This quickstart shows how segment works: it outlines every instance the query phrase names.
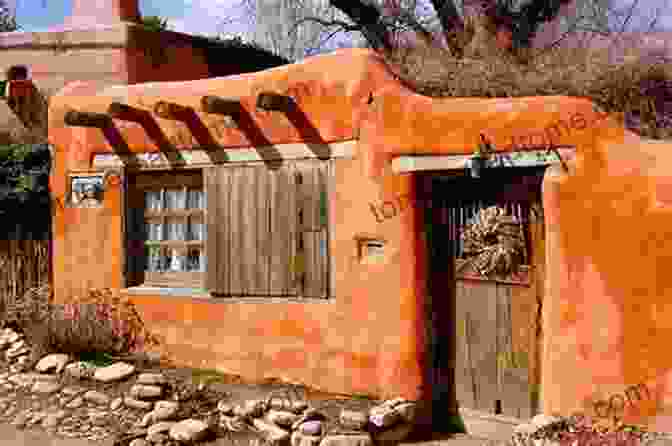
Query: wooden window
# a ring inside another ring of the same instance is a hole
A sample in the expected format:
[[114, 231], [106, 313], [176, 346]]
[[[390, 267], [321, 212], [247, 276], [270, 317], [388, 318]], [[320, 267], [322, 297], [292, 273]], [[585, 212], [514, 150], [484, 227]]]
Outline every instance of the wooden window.
[[326, 298], [329, 294], [327, 191], [328, 162], [311, 160], [286, 162], [280, 168], [272, 168], [263, 164], [212, 167], [206, 170], [205, 180], [208, 191], [208, 208], [207, 223], [209, 236], [207, 242], [211, 260], [207, 275], [207, 287], [216, 296], [289, 296]]
[[129, 285], [169, 286], [178, 287], [202, 287], [206, 268], [206, 201], [202, 178], [202, 174], [200, 170], [165, 173], [141, 173], [133, 175], [129, 178], [128, 210], [129, 214], [128, 238], [129, 242]]

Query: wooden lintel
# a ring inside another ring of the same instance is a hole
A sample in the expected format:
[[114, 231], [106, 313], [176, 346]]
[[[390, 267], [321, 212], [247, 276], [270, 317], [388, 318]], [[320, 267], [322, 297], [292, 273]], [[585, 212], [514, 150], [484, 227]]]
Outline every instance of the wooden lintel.
[[293, 104], [293, 100], [290, 96], [282, 95], [270, 92], [261, 92], [258, 96], [256, 106], [261, 109], [271, 111], [287, 111], [291, 106]]
[[138, 122], [143, 120], [143, 116], [146, 112], [125, 104], [117, 102], [112, 102], [108, 108], [108, 113], [111, 118], [129, 121]]
[[160, 101], [155, 104], [154, 109], [155, 114], [161, 118], [165, 119], [178, 120], [183, 120], [184, 116], [188, 114], [191, 110], [190, 107], [186, 107], [179, 104], [174, 103], [165, 101]]
[[230, 116], [236, 116], [242, 109], [242, 107], [239, 100], [222, 98], [217, 96], [204, 96], [201, 100], [201, 107], [204, 112], [208, 113], [225, 115]]
[[112, 121], [109, 115], [103, 113], [87, 112], [83, 112], [71, 110], [65, 114], [65, 121], [66, 125], [73, 126], [87, 127], [104, 128], [109, 126], [112, 122]]

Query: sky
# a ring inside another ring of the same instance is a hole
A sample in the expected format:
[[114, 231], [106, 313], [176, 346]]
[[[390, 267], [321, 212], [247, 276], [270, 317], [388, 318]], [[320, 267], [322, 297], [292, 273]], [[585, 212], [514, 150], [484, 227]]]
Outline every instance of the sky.
[[[241, 10], [237, 7], [241, 0], [140, 0], [140, 7], [142, 15], [158, 15], [168, 19], [172, 29], [177, 31], [195, 34], [215, 35], [221, 32], [232, 35], [244, 34], [249, 31], [249, 26], [242, 17]], [[17, 21], [25, 31], [40, 30], [62, 23], [71, 8], [71, 0], [9, 0], [10, 5], [16, 5], [16, 11]], [[653, 11], [670, 0], [639, 0], [642, 10]], [[661, 26], [672, 31], [672, 11], [668, 8], [661, 15]], [[234, 23], [222, 23], [222, 18], [234, 18]], [[615, 0], [617, 4], [625, 2], [629, 3], [633, 0]], [[92, 1], [104, 1], [102, 0], [88, 0]]]

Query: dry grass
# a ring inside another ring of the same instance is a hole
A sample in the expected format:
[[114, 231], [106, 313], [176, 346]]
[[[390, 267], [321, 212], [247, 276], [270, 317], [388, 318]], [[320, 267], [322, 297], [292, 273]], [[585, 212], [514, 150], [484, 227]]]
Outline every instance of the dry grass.
[[29, 289], [49, 280], [49, 266], [48, 249], [49, 241], [45, 240], [0, 240], [0, 313], [4, 311], [6, 305], [19, 299]]
[[506, 53], [494, 46], [485, 33], [466, 45], [463, 57], [454, 57], [445, 49], [420, 44], [412, 48], [398, 48], [385, 55], [390, 70], [407, 87], [421, 94], [433, 97], [511, 97], [561, 95], [589, 98], [607, 112], [624, 112], [628, 127], [649, 138], [667, 138], [672, 134], [672, 63], [663, 55], [635, 49], [616, 51], [620, 57], [614, 58], [614, 47], [594, 48], [585, 43], [574, 47], [557, 47], [544, 52], [531, 50], [519, 51], [515, 54]]
[[156, 345], [161, 342], [147, 330], [132, 303], [108, 289], [91, 289], [86, 296], [73, 298], [65, 304], [53, 304], [52, 299], [52, 289], [47, 283], [29, 290], [21, 298], [7, 305], [2, 318], [4, 323], [14, 326], [22, 331], [33, 348], [33, 362], [45, 354], [53, 352], [66, 353], [78, 356], [94, 353], [106, 353], [112, 355], [124, 355], [140, 350], [146, 345]]

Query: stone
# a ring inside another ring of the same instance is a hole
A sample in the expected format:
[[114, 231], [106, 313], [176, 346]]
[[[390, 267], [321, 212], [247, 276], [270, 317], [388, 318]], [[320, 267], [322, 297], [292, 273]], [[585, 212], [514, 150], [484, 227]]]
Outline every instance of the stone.
[[163, 374], [157, 373], [142, 373], [138, 375], [137, 384], [150, 385], [167, 385], [167, 378]]
[[403, 398], [399, 397], [398, 398], [387, 400], [380, 406], [388, 408], [394, 408], [400, 404], [407, 402], [407, 400]]
[[166, 421], [162, 421], [152, 424], [147, 430], [147, 435], [151, 435], [157, 433], [166, 433], [170, 431], [170, 428], [176, 424], [176, 422]]
[[80, 407], [84, 404], [84, 399], [81, 397], [77, 397], [65, 405], [66, 408], [71, 409], [76, 409]]
[[528, 435], [532, 434], [538, 430], [538, 427], [531, 423], [522, 423], [524, 424], [517, 425], [514, 429], [514, 434]]
[[28, 420], [28, 414], [24, 413], [20, 413], [15, 417], [11, 423], [11, 425], [15, 426], [20, 428], [25, 426], [27, 424]]
[[273, 410], [269, 410], [266, 415], [266, 420], [277, 425], [281, 427], [290, 428], [295, 421], [300, 417], [292, 412]]
[[131, 397], [138, 399], [148, 399], [160, 397], [162, 394], [162, 388], [158, 386], [148, 385], [135, 385], [131, 388], [129, 393]]
[[309, 436], [319, 436], [322, 434], [323, 426], [322, 422], [317, 420], [307, 421], [299, 425], [298, 432], [304, 435]]
[[234, 414], [246, 417], [251, 417], [256, 418], [262, 416], [266, 410], [266, 403], [262, 400], [248, 400], [242, 407], [242, 411], [239, 410], [239, 413], [235, 413], [234, 409]]
[[39, 381], [34, 384], [32, 388], [32, 392], [36, 393], [45, 394], [50, 394], [58, 392], [62, 388], [62, 384], [55, 382]]
[[414, 403], [402, 403], [394, 407], [394, 411], [398, 413], [403, 421], [407, 423], [411, 423], [411, 424], [415, 422], [417, 418], [417, 405]]
[[124, 397], [123, 402], [126, 407], [139, 410], [152, 410], [152, 403], [144, 401], [137, 400], [133, 398], [128, 397]]
[[65, 395], [72, 396], [78, 395], [84, 392], [85, 389], [73, 387], [64, 387], [61, 392]]
[[392, 426], [398, 422], [401, 418], [400, 414], [393, 409], [389, 409], [384, 411], [377, 411], [373, 413], [369, 417], [369, 421], [374, 425], [380, 428], [384, 429]]
[[307, 408], [297, 421], [294, 422], [292, 426], [292, 430], [296, 430], [303, 422], [316, 420], [323, 421], [327, 419], [327, 417], [316, 409], [314, 408]]
[[229, 403], [223, 400], [220, 400], [217, 405], [217, 408], [219, 412], [225, 415], [232, 415], [234, 407]]
[[91, 423], [95, 426], [104, 426], [108, 424], [109, 420], [109, 415], [106, 413], [94, 413], [90, 415], [90, 417]]
[[33, 374], [20, 373], [10, 376], [8, 379], [9, 382], [17, 386], [22, 387], [27, 387], [32, 386], [35, 380], [35, 375]]
[[9, 350], [17, 350], [23, 348], [27, 346], [25, 340], [21, 339], [17, 339], [14, 343], [13, 341]]
[[309, 404], [307, 402], [303, 401], [293, 401], [291, 405], [291, 411], [297, 414], [302, 414], [305, 410], [309, 408]]
[[286, 398], [272, 397], [268, 403], [269, 409], [278, 410], [284, 410], [284, 411], [292, 409], [292, 401]]
[[531, 419], [530, 423], [538, 428], [542, 428], [548, 425], [560, 420], [560, 418], [543, 414], [538, 414]]
[[287, 431], [273, 424], [261, 419], [256, 418], [252, 420], [254, 426], [263, 437], [267, 444], [269, 443], [273, 445], [280, 445], [289, 441], [290, 439], [290, 433]]
[[119, 397], [117, 398], [115, 398], [110, 404], [110, 409], [114, 411], [115, 411], [120, 408], [123, 404], [123, 398]]
[[93, 366], [88, 363], [82, 361], [70, 363], [64, 367], [64, 373], [77, 379], [87, 379], [92, 378], [94, 374], [97, 367]]
[[322, 437], [318, 436], [306, 435], [298, 431], [292, 433], [290, 441], [291, 441], [291, 446], [319, 446]]
[[148, 427], [153, 421], [153, 413], [146, 413], [138, 424], [141, 427]]
[[209, 427], [205, 422], [194, 419], [187, 419], [177, 423], [170, 428], [169, 433], [169, 437], [174, 440], [185, 442], [195, 442], [200, 441], [208, 435]]
[[84, 400], [100, 405], [106, 405], [110, 404], [111, 398], [107, 395], [101, 392], [92, 390], [86, 392], [83, 396]]
[[389, 443], [394, 442], [395, 444], [404, 440], [409, 436], [413, 429], [414, 425], [406, 423], [401, 423], [388, 429], [378, 432], [374, 436], [376, 443]]
[[166, 443], [169, 439], [169, 437], [167, 433], [163, 433], [159, 432], [161, 433], [155, 433], [147, 435], [146, 440], [151, 443], [156, 444], [162, 444]]
[[177, 413], [179, 409], [179, 403], [172, 401], [157, 401], [154, 406], [153, 412], [153, 421], [159, 421], [168, 420], [174, 417]]
[[52, 372], [58, 374], [60, 374], [71, 358], [66, 354], [51, 354], [42, 358], [37, 364], [35, 368], [38, 372], [44, 373], [48, 373]]
[[320, 446], [372, 446], [373, 442], [370, 433], [363, 433], [362, 434], [350, 435], [328, 435], [321, 440]]
[[48, 414], [42, 421], [42, 425], [44, 428], [57, 427], [63, 419], [67, 416], [67, 412], [63, 410], [56, 411], [58, 412]]
[[124, 362], [118, 362], [108, 366], [97, 368], [93, 376], [94, 379], [98, 381], [105, 382], [119, 381], [129, 376], [135, 372], [135, 366]]
[[6, 353], [6, 357], [10, 360], [22, 355], [30, 353], [30, 349], [26, 347], [24, 347], [14, 350], [8, 350]]
[[343, 409], [339, 416], [339, 424], [347, 429], [358, 430], [362, 430], [366, 426], [368, 419], [366, 412], [347, 410]]
[[129, 443], [129, 446], [149, 446], [149, 444], [145, 439], [137, 438], [136, 438]]

